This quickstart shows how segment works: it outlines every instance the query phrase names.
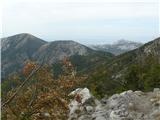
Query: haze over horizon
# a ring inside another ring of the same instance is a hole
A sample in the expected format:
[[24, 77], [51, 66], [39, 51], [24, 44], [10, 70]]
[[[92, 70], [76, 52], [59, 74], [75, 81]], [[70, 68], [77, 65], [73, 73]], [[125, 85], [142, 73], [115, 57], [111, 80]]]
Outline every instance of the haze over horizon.
[[139, 42], [147, 42], [159, 36], [159, 5], [158, 0], [96, 0], [74, 0], [74, 2], [71, 0], [61, 0], [57, 1], [49, 0], [16, 0], [12, 1], [8, 0], [3, 1], [2, 16], [2, 22], [3, 20], [2, 29], [2, 37], [5, 37], [21, 33], [29, 33], [43, 39], [47, 41], [60, 40], [73, 40], [85, 44], [102, 44], [115, 42], [116, 40], [123, 39]]

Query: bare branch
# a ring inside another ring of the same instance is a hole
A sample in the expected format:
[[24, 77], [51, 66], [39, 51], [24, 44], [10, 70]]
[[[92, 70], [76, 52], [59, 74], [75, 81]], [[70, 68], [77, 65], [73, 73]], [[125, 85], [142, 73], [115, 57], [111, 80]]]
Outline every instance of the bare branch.
[[2, 107], [6, 106], [8, 104], [14, 99], [17, 94], [23, 87], [30, 78], [43, 66], [41, 64], [37, 69], [33, 70], [29, 75], [22, 83], [15, 92], [7, 101], [2, 104]]

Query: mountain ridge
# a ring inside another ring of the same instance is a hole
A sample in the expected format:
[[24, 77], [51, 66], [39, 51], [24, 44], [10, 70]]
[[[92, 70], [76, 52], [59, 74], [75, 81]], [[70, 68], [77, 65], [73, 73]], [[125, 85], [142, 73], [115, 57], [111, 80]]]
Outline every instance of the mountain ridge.
[[111, 44], [96, 45], [90, 45], [89, 47], [96, 50], [109, 52], [115, 55], [119, 55], [131, 50], [135, 49], [143, 45], [143, 44], [139, 42], [135, 42], [122, 39], [120, 40], [119, 40]]
[[[96, 93], [99, 97], [103, 97], [103, 95], [108, 94], [112, 94], [116, 92], [121, 92], [124, 90], [132, 89], [133, 90], [143, 90], [141, 91], [149, 90], [153, 89], [153, 85], [155, 87], [160, 87], [160, 82], [159, 84], [160, 78], [160, 72], [159, 74], [160, 68], [160, 37], [159, 37], [151, 41], [136, 49], [122, 54], [115, 57], [109, 62], [102, 65], [97, 66], [96, 70], [95, 70], [90, 74], [88, 78], [84, 84], [85, 86], [87, 85], [89, 89], [93, 90], [92, 92]], [[92, 89], [94, 85], [97, 88]], [[96, 82], [98, 79], [99, 83]]]
[[[160, 54], [160, 37], [136, 49], [117, 56], [115, 56], [109, 53], [105, 52], [96, 51], [75, 42], [72, 42], [64, 45], [62, 42], [40, 44], [36, 51], [38, 56], [46, 58], [46, 63], [54, 63], [55, 59], [51, 59], [56, 55], [56, 51], [62, 55], [71, 55], [69, 58], [69, 64], [75, 66], [76, 69], [84, 70], [83, 74], [73, 74], [75, 70], [65, 69], [68, 68], [68, 64], [64, 64], [60, 61], [63, 65], [60, 67], [66, 71], [66, 72], [56, 79], [54, 77], [52, 66], [42, 66], [27, 82], [28, 74], [34, 69], [28, 69], [32, 63], [32, 62], [26, 65], [23, 74], [19, 73], [2, 81], [2, 106], [6, 104], [2, 110], [2, 119], [53, 119], [69, 119], [94, 120], [92, 119], [103, 120], [142, 119], [155, 119], [159, 120], [160, 116], [159, 110], [160, 102]], [[15, 48], [16, 43], [11, 50], [12, 54], [8, 54], [14, 58], [9, 61], [11, 62], [18, 62], [12, 67], [12, 71], [15, 71], [21, 68], [13, 69], [20, 65], [22, 69], [25, 60], [29, 59], [27, 49], [23, 49], [20, 47]], [[76, 51], [79, 47], [83, 52]], [[3, 65], [9, 64], [3, 60]], [[40, 62], [39, 58], [35, 57], [39, 63]], [[73, 43], [71, 49], [69, 45]], [[33, 52], [31, 56], [35, 56]], [[7, 58], [8, 53], [5, 53]], [[60, 71], [57, 68], [56, 72]], [[7, 104], [6, 100], [7, 101], [11, 102]], [[7, 59], [10, 59], [9, 55]], [[58, 64], [52, 64], [56, 66]], [[24, 78], [26, 82], [23, 82]]]
[[[12, 36], [4, 38], [2, 38], [2, 76], [8, 76], [11, 71], [18, 72], [16, 71], [22, 69], [22, 68], [27, 60], [35, 61], [39, 63], [40, 63], [43, 61], [48, 64], [53, 64], [58, 61], [61, 60], [62, 60], [66, 57], [69, 57], [74, 55], [87, 56], [92, 56], [92, 54], [96, 54], [101, 53], [90, 48], [86, 46], [72, 40], [64, 41], [56, 41], [48, 42], [34, 36], [30, 34], [24, 33], [23, 34], [19, 34]], [[108, 58], [112, 56], [110, 53], [106, 53], [106, 58], [108, 55]], [[88, 58], [86, 59], [89, 60], [90, 58]], [[94, 59], [95, 58], [91, 58], [92, 59]], [[98, 60], [100, 57], [99, 55], [99, 57]]]

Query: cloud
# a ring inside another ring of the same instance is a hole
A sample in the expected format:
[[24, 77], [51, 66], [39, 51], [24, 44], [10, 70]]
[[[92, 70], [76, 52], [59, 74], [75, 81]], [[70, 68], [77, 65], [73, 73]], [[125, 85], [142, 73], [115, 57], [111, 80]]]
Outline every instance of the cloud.
[[[33, 2], [18, 2], [16, 5], [15, 3], [11, 4], [10, 1], [8, 5], [7, 3], [5, 7], [4, 5], [4, 15], [5, 13], [9, 13], [9, 15], [8, 16], [13, 14], [14, 15], [18, 14], [23, 15], [37, 15], [34, 17], [45, 17], [49, 16], [54, 17], [54, 19], [60, 18], [59, 19], [61, 20], [62, 18], [72, 19], [81, 19], [89, 17], [89, 18], [106, 17], [110, 18], [115, 17], [117, 18], [122, 17], [131, 17], [150, 16], [148, 17], [157, 15], [156, 12], [157, 8], [158, 8], [156, 3], [135, 3], [137, 2], [131, 3], [61, 3], [47, 2], [43, 3], [39, 2], [35, 3], [36, 2], [31, 3]], [[14, 16], [17, 17], [19, 16]], [[134, 11], [134, 15], [133, 13]]]
[[[153, 33], [153, 31], [156, 31], [158, 27], [156, 27], [155, 22], [157, 25], [158, 17], [158, 7], [157, 0], [91, 0], [47, 0], [5, 0], [3, 4], [3, 32], [4, 36], [6, 36], [22, 32], [27, 32], [50, 39], [79, 39], [83, 39], [96, 36], [105, 36], [107, 40], [106, 34], [110, 34], [110, 36], [114, 36], [116, 34], [120, 36], [120, 32], [125, 32], [124, 37], [125, 37], [127, 29], [129, 30], [138, 29], [143, 29], [143, 34]], [[136, 34], [134, 31], [134, 36], [139, 35], [138, 30]], [[128, 32], [131, 37], [132, 32]], [[125, 22], [118, 22], [121, 21], [127, 21], [127, 24]], [[145, 24], [142, 23], [146, 21], [148, 22]]]
[[101, 3], [108, 2], [116, 3], [123, 2], [121, 3], [126, 2], [132, 2], [130, 3], [137, 2], [143, 2], [147, 3], [154, 2], [158, 2], [158, 0], [33, 0], [35, 1], [31, 0], [16, 0], [12, 1], [8, 0], [3, 1], [6, 3], [11, 3], [11, 4], [15, 3], [16, 4], [18, 2], [23, 2], [24, 4], [24, 2], [39, 3], [46, 3], [44, 2], [50, 3], [48, 2], [57, 3], [66, 3], [64, 2], [68, 3], [72, 2], [77, 3], [85, 3], [92, 2], [90, 3], [96, 2], [100, 3], [103, 2]]

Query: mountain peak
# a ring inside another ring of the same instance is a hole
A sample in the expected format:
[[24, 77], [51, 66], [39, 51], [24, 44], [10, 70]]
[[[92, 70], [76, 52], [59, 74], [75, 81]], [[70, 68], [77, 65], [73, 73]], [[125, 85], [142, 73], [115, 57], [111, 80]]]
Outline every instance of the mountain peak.
[[[16, 71], [20, 70], [23, 66], [25, 61], [28, 60], [32, 60], [36, 61], [40, 63], [43, 61], [47, 63], [48, 64], [53, 64], [59, 61], [65, 59], [63, 58], [68, 57], [74, 56], [76, 55], [85, 57], [89, 55], [95, 55], [99, 54], [103, 54], [103, 52], [98, 52], [91, 49], [87, 47], [86, 46], [72, 40], [61, 40], [49, 42], [44, 41], [30, 34], [26, 33], [23, 33], [5, 38], [3, 38], [2, 49], [2, 71], [5, 71], [5, 75], [3, 74], [4, 77], [14, 71]], [[111, 55], [107, 53], [106, 57], [107, 56], [109, 59], [111, 56]], [[100, 55], [99, 56], [98, 58], [102, 58], [101, 57]]]
[[63, 43], [70, 42], [76, 42], [73, 40], [56, 40], [52, 42], [65, 42]]
[[28, 33], [21, 33], [19, 34], [18, 34], [11, 36], [3, 38], [2, 39], [2, 51], [5, 46], [6, 49], [6, 46], [13, 46], [11, 45], [16, 46], [22, 46], [26, 44], [31, 44], [31, 42], [33, 42], [37, 44], [41, 44], [41, 45], [47, 42], [39, 38]]
[[121, 39], [117, 41], [112, 44], [110, 44], [98, 45], [92, 46], [90, 47], [96, 50], [102, 51], [109, 52], [115, 55], [118, 55], [126, 52], [137, 48], [143, 45], [142, 43], [131, 41], [123, 39]]
[[15, 37], [13, 38], [17, 37], [15, 38], [22, 37], [36, 37], [29, 33], [18, 33], [20, 34], [10, 35], [12, 36], [1, 38], [3, 39], [7, 39]]
[[28, 33], [20, 33], [13, 36], [19, 35], [28, 36], [34, 36], [32, 34]]

